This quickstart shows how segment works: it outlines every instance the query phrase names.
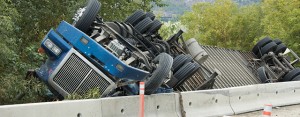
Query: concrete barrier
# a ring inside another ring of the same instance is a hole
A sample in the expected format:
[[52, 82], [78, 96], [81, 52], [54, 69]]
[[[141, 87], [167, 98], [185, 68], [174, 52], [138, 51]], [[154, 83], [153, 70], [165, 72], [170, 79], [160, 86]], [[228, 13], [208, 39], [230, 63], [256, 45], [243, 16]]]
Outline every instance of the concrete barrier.
[[262, 109], [265, 103], [269, 103], [268, 100], [267, 95], [265, 95], [261, 92], [264, 92], [265, 88], [263, 84], [263, 86], [259, 85], [252, 85], [250, 86], [238, 87], [230, 88], [229, 92], [230, 98], [230, 104], [235, 114], [247, 112], [257, 110]]
[[0, 106], [0, 117], [103, 117], [101, 111], [101, 100], [91, 99], [89, 100], [85, 100], [65, 101], [54, 102], [40, 103], [22, 104], [14, 105]]
[[[104, 98], [100, 99], [79, 100], [71, 101], [64, 101], [54, 102], [40, 103], [24, 104], [12, 105], [0, 106], [0, 117], [137, 117], [139, 113], [139, 96], [127, 96], [125, 97]], [[173, 93], [171, 94], [161, 94], [145, 96], [145, 117], [181, 117], [180, 107], [178, 94]]]
[[229, 88], [230, 102], [232, 108], [236, 115], [237, 114], [252, 111], [263, 109], [265, 103], [266, 104], [271, 104], [274, 106], [282, 106], [300, 103], [300, 82], [283, 82], [281, 83], [277, 83], [263, 84], [247, 86], [239, 87]]
[[200, 91], [186, 92], [182, 93], [182, 96], [184, 109], [186, 112], [186, 116], [188, 117], [211, 116], [215, 116], [230, 115], [234, 114], [231, 107], [230, 108], [229, 90], [227, 89], [219, 89], [215, 90], [206, 90]]
[[266, 89], [265, 94], [269, 98], [270, 102], [273, 106], [282, 106], [294, 104], [299, 104], [300, 102], [300, 81], [294, 81], [292, 82], [285, 82], [279, 83], [267, 84], [265, 85]]
[[[145, 117], [181, 117], [181, 114], [179, 110], [179, 104], [178, 100], [179, 100], [177, 95], [179, 94], [166, 94], [146, 95], [145, 98]], [[103, 117], [137, 117], [139, 113], [139, 97], [137, 96], [126, 96], [126, 97], [106, 98], [101, 99], [102, 113]]]
[[103, 98], [101, 101], [101, 109], [103, 117], [127, 117], [138, 116], [139, 114], [139, 97], [137, 96], [130, 96], [126, 97], [122, 97], [108, 98]]
[[[232, 115], [262, 109], [265, 104], [271, 104], [274, 106], [282, 106], [296, 104], [300, 104], [300, 81], [296, 81], [294, 82], [272, 83], [229, 88], [224, 89], [206, 90], [187, 92], [183, 92], [180, 94], [175, 93], [150, 95], [145, 96], [145, 117], [181, 117], [185, 115], [188, 117], [215, 116]], [[119, 97], [96, 99], [83, 100], [37, 103], [28, 104], [8, 105], [0, 106], [0, 117], [74, 117], [134, 117], [138, 116], [139, 110], [139, 96], [126, 96], [124, 97]], [[181, 112], [185, 110], [185, 114]]]
[[151, 102], [147, 102], [145, 103], [150, 105], [149, 109], [150, 108], [152, 107], [153, 111], [148, 113], [149, 112], [146, 112], [146, 116], [154, 114], [151, 112], [155, 112], [155, 115], [150, 117], [181, 117], [180, 106], [179, 98], [178, 94], [158, 94], [156, 95], [152, 95], [154, 98], [154, 102], [156, 102], [152, 104], [152, 106], [148, 103], [153, 103]]

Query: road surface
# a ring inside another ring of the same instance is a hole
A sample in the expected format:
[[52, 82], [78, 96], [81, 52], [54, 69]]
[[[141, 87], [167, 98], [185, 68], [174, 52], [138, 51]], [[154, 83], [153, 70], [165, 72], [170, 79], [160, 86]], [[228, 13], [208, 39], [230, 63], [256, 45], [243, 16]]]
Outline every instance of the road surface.
[[[280, 107], [273, 107], [272, 110], [271, 117], [300, 117], [300, 104], [296, 105], [295, 105]], [[235, 115], [231, 117], [263, 117], [262, 113], [263, 111], [264, 110], [261, 110], [257, 111], [241, 114]]]

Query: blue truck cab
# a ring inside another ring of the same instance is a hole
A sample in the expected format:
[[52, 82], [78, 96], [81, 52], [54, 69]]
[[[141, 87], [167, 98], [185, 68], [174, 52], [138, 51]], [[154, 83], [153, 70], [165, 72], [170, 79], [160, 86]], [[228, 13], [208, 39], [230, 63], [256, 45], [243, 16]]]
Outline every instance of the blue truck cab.
[[53, 89], [62, 96], [67, 96], [67, 95], [76, 93], [79, 94], [83, 94], [92, 88], [99, 88], [100, 92], [102, 96], [106, 96], [109, 92], [117, 87], [116, 82], [121, 79], [129, 80], [140, 81], [144, 80], [149, 74], [149, 72], [131, 66], [126, 64], [120, 60], [113, 54], [84, 33], [63, 20], [55, 30], [51, 29], [42, 41], [41, 46], [45, 51], [48, 57], [45, 63], [39, 68], [36, 71], [38, 78], [45, 82], [49, 87], [51, 89]]

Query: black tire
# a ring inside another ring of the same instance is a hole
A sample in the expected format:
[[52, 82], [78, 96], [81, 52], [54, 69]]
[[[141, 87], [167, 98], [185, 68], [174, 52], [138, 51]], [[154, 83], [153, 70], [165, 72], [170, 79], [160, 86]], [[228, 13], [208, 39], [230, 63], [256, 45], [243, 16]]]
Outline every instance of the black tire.
[[150, 34], [152, 34], [156, 32], [161, 28], [162, 24], [159, 20], [154, 20], [152, 26], [148, 29], [147, 33]]
[[73, 23], [74, 27], [75, 27], [82, 31], [83, 32], [87, 33], [91, 25], [95, 19], [100, 9], [101, 4], [96, 0], [89, 0], [89, 2], [87, 4], [86, 9], [83, 13], [82, 16], [77, 20], [79, 21], [74, 21]]
[[196, 67], [194, 63], [189, 62], [185, 64], [174, 74], [175, 79], [176, 77], [178, 81], [176, 85], [178, 86], [179, 85], [186, 80], [186, 78], [190, 77], [191, 75], [195, 73], [194, 70], [195, 72], [195, 67]]
[[188, 58], [186, 59], [185, 63], [192, 62], [193, 60], [192, 56], [189, 54], [184, 55]]
[[146, 15], [146, 17], [148, 17], [152, 20], [154, 20], [155, 19], [155, 15], [151, 12], [147, 12]]
[[178, 81], [176, 77], [172, 77], [166, 84], [170, 87], [172, 88], [176, 85]]
[[[194, 74], [200, 67], [201, 66], [197, 63], [193, 63], [191, 64], [194, 64], [194, 68], [191, 70], [190, 71], [187, 75], [186, 77], [180, 80], [180, 78], [179, 79], [177, 77], [180, 77], [182, 78], [183, 77], [176, 75], [178, 76], [176, 77], [174, 75], [171, 80], [168, 82], [167, 83], [168, 86], [173, 88], [183, 83], [186, 79], [187, 78]], [[177, 74], [181, 74], [183, 70], [179, 72], [179, 70]], [[190, 63], [186, 63], [189, 64], [192, 62], [188, 62]], [[188, 68], [183, 68], [183, 67], [181, 68], [186, 69]]]
[[259, 56], [260, 57], [264, 55], [265, 54], [267, 54], [272, 51], [275, 51], [277, 47], [277, 44], [275, 42], [271, 42], [261, 48], [261, 53], [258, 54]]
[[282, 42], [281, 44], [279, 44], [274, 52], [277, 56], [279, 53], [284, 53], [287, 48]]
[[180, 54], [182, 55], [177, 55], [179, 56], [175, 57], [174, 62], [172, 68], [172, 69], [174, 73], [179, 69], [181, 68], [179, 67], [181, 67], [186, 63], [191, 62], [193, 59], [191, 55], [187, 54], [188, 55]]
[[257, 70], [259, 79], [260, 79], [262, 83], [266, 83], [268, 80], [268, 76], [267, 75], [264, 67], [259, 67]]
[[200, 67], [199, 63], [195, 62], [194, 61], [195, 69], [193, 69], [197, 71], [199, 69], [197, 68], [201, 68]]
[[259, 49], [265, 45], [273, 41], [268, 37], [265, 37], [265, 38], [261, 40], [258, 42], [257, 43], [253, 48], [252, 51], [255, 55], [258, 55]]
[[273, 42], [274, 42], [278, 45], [282, 43], [282, 41], [278, 39], [274, 39]]
[[147, 18], [146, 18], [141, 21], [136, 25], [134, 27], [136, 30], [143, 34], [144, 32], [148, 30], [151, 26], [153, 22], [148, 16]]
[[136, 24], [140, 21], [145, 18], [145, 14], [144, 11], [140, 10], [136, 10], [134, 13], [125, 20], [126, 23], [130, 23], [131, 25], [135, 26], [135, 24]]
[[300, 68], [295, 68], [297, 69], [294, 69], [290, 71], [283, 77], [283, 81], [290, 81], [297, 76], [300, 75]]
[[153, 72], [150, 77], [146, 79], [145, 84], [145, 94], [149, 95], [150, 94], [154, 93], [162, 84], [164, 81], [168, 76], [172, 66], [173, 60], [171, 56], [165, 53], [160, 53], [153, 61], [154, 63], [158, 63], [157, 68]]
[[173, 73], [175, 73], [180, 67], [184, 65], [184, 64], [187, 59], [187, 57], [183, 54], [179, 54], [181, 55], [176, 56], [174, 59], [172, 67]]
[[296, 77], [291, 80], [293, 81], [300, 81], [300, 75], [296, 76]]

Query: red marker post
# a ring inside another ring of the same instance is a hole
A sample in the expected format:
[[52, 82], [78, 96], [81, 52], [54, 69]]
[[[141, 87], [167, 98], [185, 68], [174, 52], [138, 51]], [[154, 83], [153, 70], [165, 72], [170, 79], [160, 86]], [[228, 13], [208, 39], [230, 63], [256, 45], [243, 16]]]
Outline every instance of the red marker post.
[[271, 117], [272, 108], [272, 104], [265, 104], [263, 112], [263, 117]]
[[139, 87], [140, 91], [139, 89], [140, 101], [140, 110], [139, 117], [144, 117], [144, 97], [145, 87], [145, 83], [144, 82], [140, 82], [139, 85], [140, 89]]

